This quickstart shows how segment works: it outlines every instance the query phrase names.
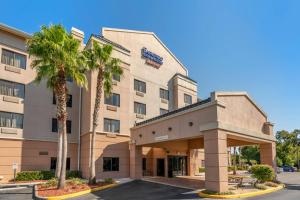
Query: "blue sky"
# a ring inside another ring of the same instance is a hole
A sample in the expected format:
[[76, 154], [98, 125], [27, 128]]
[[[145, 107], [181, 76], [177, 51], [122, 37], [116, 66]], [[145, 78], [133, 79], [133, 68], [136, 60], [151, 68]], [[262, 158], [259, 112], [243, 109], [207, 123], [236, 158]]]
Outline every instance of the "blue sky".
[[188, 67], [190, 76], [198, 82], [199, 97], [204, 98], [208, 97], [211, 91], [247, 91], [269, 116], [270, 120], [275, 123], [275, 130], [287, 129], [286, 130], [300, 129], [300, 11], [300, 1], [253, 0], [235, 1], [198, 0], [148, 1], [144, 0], [110, 1], [88, 0], [82, 1], [70, 0], [35, 1], [1, 1], [1, 7], [7, 9], [1, 9], [0, 22], [10, 25], [30, 33], [37, 31], [42, 24], [61, 23], [65, 25], [68, 30], [73, 26], [83, 30], [88, 36], [92, 33], [99, 33], [101, 27], [109, 27], [142, 30], [155, 32], [176, 56]]

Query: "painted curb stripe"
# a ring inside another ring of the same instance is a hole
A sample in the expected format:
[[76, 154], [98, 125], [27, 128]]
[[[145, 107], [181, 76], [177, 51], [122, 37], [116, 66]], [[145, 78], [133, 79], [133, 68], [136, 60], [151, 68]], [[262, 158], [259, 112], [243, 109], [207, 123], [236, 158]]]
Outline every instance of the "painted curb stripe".
[[280, 190], [284, 188], [284, 185], [280, 185], [280, 186], [273, 188], [272, 188], [265, 190], [253, 192], [240, 194], [230, 195], [213, 195], [202, 193], [203, 192], [198, 193], [199, 196], [203, 198], [207, 198], [222, 199], [226, 199], [239, 198], [252, 197], [260, 195], [266, 194]]
[[41, 197], [48, 200], [57, 200], [66, 199], [79, 196], [93, 192], [102, 190], [110, 188], [117, 186], [117, 184], [111, 184], [109, 185], [103, 186], [91, 189], [85, 190], [83, 191], [70, 194], [58, 196], [45, 197]]

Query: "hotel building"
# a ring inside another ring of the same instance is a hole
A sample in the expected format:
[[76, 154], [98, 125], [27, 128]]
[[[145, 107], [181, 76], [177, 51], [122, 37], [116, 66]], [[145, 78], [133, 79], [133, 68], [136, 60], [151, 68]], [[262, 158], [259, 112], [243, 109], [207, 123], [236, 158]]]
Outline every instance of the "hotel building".
[[[143, 176], [161, 176], [172, 177], [180, 175], [196, 175], [199, 168], [206, 166], [206, 187], [213, 190], [220, 191], [227, 191], [227, 183], [228, 147], [257, 144], [261, 146], [261, 161], [274, 166], [275, 152], [275, 141], [272, 131], [272, 124], [267, 120], [267, 116], [245, 92], [213, 92], [208, 99], [202, 100], [197, 99], [197, 82], [188, 77], [188, 70], [153, 32], [147, 32], [121, 29], [103, 28], [101, 34], [92, 34], [84, 45], [84, 32], [72, 27], [71, 34], [82, 43], [82, 48], [90, 49], [95, 41], [101, 44], [109, 44], [113, 46], [113, 57], [120, 58], [124, 74], [120, 77], [113, 77], [113, 93], [111, 97], [102, 96], [100, 118], [96, 139], [96, 172], [97, 178], [120, 178], [124, 177], [139, 178]], [[46, 88], [45, 81], [38, 85], [34, 83], [35, 73], [30, 66], [32, 60], [26, 50], [26, 41], [32, 35], [5, 25], [0, 25], [0, 52], [1, 56], [0, 71], [0, 174], [5, 182], [13, 177], [12, 165], [18, 165], [17, 171], [36, 170], [54, 170], [56, 165], [57, 139], [56, 103], [53, 92]], [[68, 96], [67, 109], [68, 113], [67, 128], [69, 146], [68, 151], [67, 170], [80, 170], [86, 179], [88, 175], [90, 146], [92, 127], [92, 116], [95, 97], [96, 80], [97, 72], [88, 72], [87, 76], [88, 82], [88, 90], [78, 88], [72, 80], [68, 80]]]

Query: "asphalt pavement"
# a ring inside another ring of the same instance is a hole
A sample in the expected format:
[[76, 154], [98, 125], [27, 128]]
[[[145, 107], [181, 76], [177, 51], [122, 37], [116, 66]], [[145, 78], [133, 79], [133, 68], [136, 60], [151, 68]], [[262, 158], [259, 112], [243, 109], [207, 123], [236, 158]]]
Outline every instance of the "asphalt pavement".
[[[175, 200], [183, 199], [181, 200], [192, 199], [200, 199], [196, 193], [192, 190], [186, 189], [154, 183], [143, 181], [131, 181], [133, 182], [126, 183], [113, 188], [88, 194], [86, 195], [75, 198], [72, 200], [93, 200], [97, 199], [106, 200], [161, 200], [169, 199]], [[285, 189], [272, 193], [256, 197], [246, 198], [246, 200], [300, 200], [300, 172], [289, 173], [282, 173], [278, 175], [278, 179], [286, 185]], [[0, 200], [32, 200], [32, 187], [28, 187], [23, 189], [11, 190], [6, 190], [0, 189]]]

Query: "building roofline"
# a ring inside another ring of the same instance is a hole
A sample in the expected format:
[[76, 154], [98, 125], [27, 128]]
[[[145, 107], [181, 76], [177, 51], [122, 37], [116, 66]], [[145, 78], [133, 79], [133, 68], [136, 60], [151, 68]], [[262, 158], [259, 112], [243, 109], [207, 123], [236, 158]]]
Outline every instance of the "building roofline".
[[155, 37], [159, 42], [170, 54], [182, 67], [186, 72], [186, 75], [188, 75], [188, 70], [180, 61], [168, 48], [159, 38], [154, 32], [141, 31], [125, 29], [121, 29], [113, 28], [103, 27], [102, 30], [102, 35], [103, 33], [103, 32], [107, 30], [107, 31], [124, 32], [130, 33], [145, 34], [151, 35]]
[[197, 102], [181, 108], [171, 111], [162, 115], [157, 116], [143, 121], [141, 122], [136, 123], [134, 127], [133, 128], [148, 124], [165, 118], [170, 117], [179, 113], [182, 113], [197, 107], [201, 105], [207, 104], [207, 103], [211, 102], [211, 98], [207, 98], [207, 99]]
[[110, 40], [101, 35], [93, 34], [92, 33], [87, 43], [89, 42], [92, 37], [93, 37], [106, 43], [110, 44], [115, 47], [122, 50], [128, 52], [126, 53], [130, 53], [130, 50], [117, 43]]
[[249, 95], [247, 92], [241, 91], [233, 91], [229, 92], [221, 91], [216, 91], [212, 93], [212, 96], [216, 96], [212, 98], [216, 98], [217, 101], [218, 96], [245, 96], [258, 110], [260, 112], [267, 118], [268, 118], [266, 111], [265, 113], [264, 111]]
[[189, 77], [179, 73], [176, 73], [173, 77], [174, 79], [175, 76], [179, 76], [183, 78], [187, 79], [192, 82], [196, 84], [197, 84], [197, 81], [194, 80]]
[[28, 39], [32, 37], [32, 35], [28, 33], [13, 27], [7, 25], [2, 23], [0, 23], [0, 29], [16, 35], [22, 37], [26, 39]]

